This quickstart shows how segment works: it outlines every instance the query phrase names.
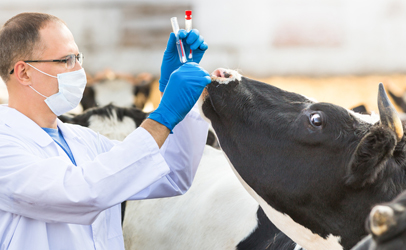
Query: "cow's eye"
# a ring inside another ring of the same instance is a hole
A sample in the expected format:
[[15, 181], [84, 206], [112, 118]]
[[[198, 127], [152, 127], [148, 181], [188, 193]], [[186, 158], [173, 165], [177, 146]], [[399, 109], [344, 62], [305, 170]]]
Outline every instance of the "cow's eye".
[[310, 116], [310, 121], [312, 125], [318, 127], [322, 125], [322, 118], [320, 114], [316, 113], [312, 114]]

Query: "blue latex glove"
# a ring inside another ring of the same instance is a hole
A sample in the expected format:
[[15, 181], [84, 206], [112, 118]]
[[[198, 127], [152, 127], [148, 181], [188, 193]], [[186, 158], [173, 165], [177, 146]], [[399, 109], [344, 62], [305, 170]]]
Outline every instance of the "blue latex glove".
[[[179, 58], [176, 46], [176, 37], [174, 33], [171, 33], [168, 41], [166, 49], [164, 53], [163, 60], [161, 66], [161, 76], [159, 82], [159, 91], [163, 92], [173, 71], [179, 68], [182, 64], [179, 59]], [[181, 29], [178, 34], [184, 45], [186, 55], [189, 55], [189, 50], [192, 49], [193, 51], [193, 62], [199, 63], [208, 47], [204, 40], [202, 36], [200, 36], [199, 31], [193, 28], [188, 34], [185, 30]]]
[[211, 82], [210, 75], [202, 68], [198, 64], [191, 62], [187, 62], [172, 73], [158, 108], [147, 117], [164, 125], [171, 131], [186, 115], [190, 111], [197, 101], [206, 85]]

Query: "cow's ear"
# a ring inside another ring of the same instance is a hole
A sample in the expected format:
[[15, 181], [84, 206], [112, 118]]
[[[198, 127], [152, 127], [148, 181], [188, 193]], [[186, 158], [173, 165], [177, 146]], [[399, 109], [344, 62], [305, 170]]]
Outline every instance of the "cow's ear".
[[382, 83], [379, 84], [378, 102], [378, 106], [380, 117], [380, 122], [377, 124], [371, 127], [370, 131], [364, 136], [358, 145], [350, 161], [346, 179], [347, 184], [356, 188], [362, 187], [369, 183], [373, 183], [377, 178], [378, 175], [383, 168], [386, 161], [392, 154], [398, 141], [401, 141], [404, 135], [403, 126], [399, 118], [395, 109], [391, 103], [387, 95]]
[[384, 168], [386, 160], [392, 155], [397, 143], [397, 136], [392, 130], [385, 126], [379, 125], [375, 125], [370, 130], [362, 139], [358, 145], [353, 155], [349, 164], [347, 174], [345, 180], [347, 185], [349, 185], [355, 188], [360, 188], [375, 181], [380, 171]]

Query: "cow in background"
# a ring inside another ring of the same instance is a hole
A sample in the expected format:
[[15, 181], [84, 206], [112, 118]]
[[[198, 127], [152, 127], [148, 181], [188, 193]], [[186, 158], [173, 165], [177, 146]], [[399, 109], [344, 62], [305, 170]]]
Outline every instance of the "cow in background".
[[145, 107], [151, 94], [151, 86], [155, 79], [150, 73], [141, 73], [135, 76], [128, 74], [118, 73], [108, 69], [107, 69], [92, 76], [87, 74], [87, 80], [88, 82], [81, 101], [81, 105], [84, 110], [94, 107], [104, 106], [111, 103], [117, 106], [124, 107], [131, 107], [133, 106], [142, 109], [146, 108], [148, 111], [152, 111], [154, 107]]
[[285, 91], [274, 86], [246, 78], [233, 70], [218, 69], [212, 73], [212, 82], [208, 87], [202, 106], [203, 113], [210, 121], [218, 137], [221, 146], [236, 174], [246, 189], [259, 203], [272, 222], [288, 236], [307, 250], [317, 249], [350, 249], [367, 234], [364, 228], [364, 221], [373, 205], [391, 200], [406, 188], [406, 141], [403, 135], [403, 127], [381, 84], [379, 88], [379, 98], [378, 103], [380, 116], [360, 115], [336, 105], [316, 102], [296, 93]]
[[[186, 249], [205, 250], [209, 249], [224, 250], [254, 250], [258, 249], [279, 250], [297, 250], [302, 249], [272, 224], [256, 201], [248, 194], [231, 169], [222, 151], [206, 145], [201, 162], [190, 190], [184, 195], [170, 198], [135, 201], [128, 201], [122, 204], [123, 232], [127, 250], [174, 249]], [[59, 117], [62, 121], [77, 124], [88, 127], [106, 136], [111, 139], [122, 140], [137, 127], [141, 124], [148, 114], [136, 108], [126, 108], [108, 105], [104, 107], [91, 108], [79, 115], [64, 115]], [[216, 142], [214, 134], [209, 133], [208, 142]]]
[[406, 191], [404, 191], [393, 201], [375, 206], [372, 210], [367, 220], [366, 229], [371, 234], [354, 247], [353, 250], [406, 250]]

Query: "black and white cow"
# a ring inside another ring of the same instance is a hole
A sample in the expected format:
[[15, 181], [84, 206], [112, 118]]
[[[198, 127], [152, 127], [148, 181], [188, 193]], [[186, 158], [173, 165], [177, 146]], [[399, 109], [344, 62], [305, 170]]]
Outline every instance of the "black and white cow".
[[406, 250], [406, 190], [394, 200], [390, 202], [377, 205], [373, 208], [367, 220], [366, 227], [370, 235], [352, 249], [355, 250]]
[[[206, 146], [201, 162], [190, 190], [184, 195], [171, 198], [136, 201], [128, 201], [125, 207], [125, 213], [123, 227], [126, 250], [174, 249], [172, 250], [185, 249], [205, 250], [209, 249], [224, 250], [252, 250], [261, 249], [278, 250], [282, 249], [293, 250], [302, 249], [292, 241], [271, 223], [259, 205], [248, 193], [241, 184], [231, 169], [225, 156], [221, 151], [210, 146]], [[90, 109], [80, 115], [58, 117], [63, 121], [88, 127], [112, 139], [122, 140], [146, 118], [147, 114], [135, 108], [124, 108], [111, 105], [103, 107]]]
[[208, 86], [202, 109], [205, 116], [210, 120], [219, 140], [220, 144], [235, 172], [246, 189], [259, 203], [272, 222], [284, 233], [307, 250], [317, 249], [350, 249], [367, 234], [364, 228], [364, 221], [374, 204], [389, 201], [406, 188], [406, 141], [403, 135], [403, 127], [387, 97], [382, 84], [380, 84], [378, 105], [380, 112], [380, 117], [361, 115], [333, 104], [316, 102], [296, 93], [288, 92], [267, 84], [246, 78], [234, 71], [219, 69], [212, 73], [212, 83]]

